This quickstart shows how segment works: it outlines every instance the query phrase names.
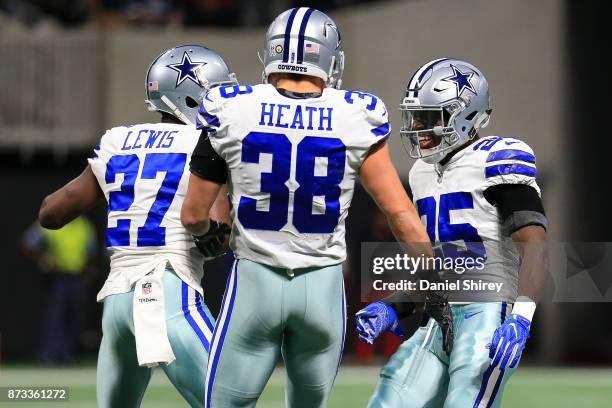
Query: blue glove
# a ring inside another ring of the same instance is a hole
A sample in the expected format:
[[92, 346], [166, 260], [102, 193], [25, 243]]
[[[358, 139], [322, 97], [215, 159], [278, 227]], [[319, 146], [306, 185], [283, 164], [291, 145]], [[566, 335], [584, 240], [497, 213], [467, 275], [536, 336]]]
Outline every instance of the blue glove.
[[368, 305], [356, 313], [356, 322], [357, 332], [360, 339], [372, 345], [374, 341], [382, 332], [389, 331], [399, 337], [403, 337], [405, 333], [399, 321], [396, 311], [390, 306], [383, 302], [379, 301]]
[[499, 368], [503, 370], [508, 366], [513, 369], [518, 363], [527, 340], [529, 337], [529, 331], [531, 322], [526, 318], [520, 315], [515, 314], [511, 314], [507, 320], [495, 331], [489, 349], [489, 357], [493, 360], [491, 365], [496, 367], [499, 363]]

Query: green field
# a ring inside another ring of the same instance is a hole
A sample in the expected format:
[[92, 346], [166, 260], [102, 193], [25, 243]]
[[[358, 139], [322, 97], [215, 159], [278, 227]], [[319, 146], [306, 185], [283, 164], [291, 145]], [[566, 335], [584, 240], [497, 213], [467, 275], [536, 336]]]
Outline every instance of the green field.
[[[517, 372], [509, 383], [505, 396], [503, 408], [515, 408], [547, 407], [554, 408], [599, 408], [612, 406], [612, 370], [522, 368]], [[0, 386], [70, 386], [70, 402], [61, 404], [41, 403], [0, 403], [0, 407], [31, 407], [95, 407], [95, 371], [93, 367], [75, 368], [54, 368], [8, 367], [0, 368]], [[374, 387], [378, 372], [378, 367], [345, 366], [341, 368], [331, 399], [330, 407], [343, 408], [347, 407], [356, 408], [364, 407]], [[142, 406], [147, 408], [182, 407], [186, 405], [169, 383], [162, 371], [156, 370]], [[257, 407], [268, 408], [284, 407], [283, 391], [284, 373], [282, 369], [277, 368]]]

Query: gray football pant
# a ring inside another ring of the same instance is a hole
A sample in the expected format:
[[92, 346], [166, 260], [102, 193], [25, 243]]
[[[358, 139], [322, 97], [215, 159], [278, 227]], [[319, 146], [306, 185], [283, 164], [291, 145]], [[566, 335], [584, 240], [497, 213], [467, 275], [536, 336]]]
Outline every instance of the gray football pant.
[[[170, 364], [161, 366], [172, 383], [191, 407], [202, 407], [204, 403], [204, 385], [205, 369], [208, 359], [208, 352], [214, 320], [200, 294], [181, 280], [170, 267], [166, 268], [163, 279], [167, 332], [176, 360]], [[152, 369], [138, 366], [132, 313], [134, 290], [127, 293], [108, 296], [104, 301], [104, 309], [102, 321], [103, 335], [98, 358], [97, 371], [97, 400], [99, 408], [139, 407], [152, 374]]]
[[345, 331], [345, 306], [343, 280], [341, 265], [318, 268], [308, 268], [290, 271], [241, 259], [236, 261], [229, 278], [220, 315], [214, 331], [209, 362], [207, 370], [205, 395], [207, 408], [254, 407], [277, 363], [280, 354], [283, 358], [287, 372], [286, 405], [292, 408], [313, 408], [326, 406], [341, 358]]

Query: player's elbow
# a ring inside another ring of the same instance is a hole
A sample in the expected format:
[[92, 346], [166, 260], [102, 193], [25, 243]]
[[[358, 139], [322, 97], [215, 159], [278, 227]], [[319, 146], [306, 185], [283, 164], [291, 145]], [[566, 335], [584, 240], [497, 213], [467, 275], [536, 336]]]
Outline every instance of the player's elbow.
[[390, 224], [399, 230], [405, 233], [409, 234], [416, 230], [421, 231], [423, 227], [419, 219], [411, 211], [405, 210], [396, 210], [398, 211], [393, 211], [386, 214]]
[[61, 219], [54, 208], [51, 201], [51, 196], [47, 196], [43, 201], [39, 210], [38, 217], [39, 224], [44, 228], [54, 230], [62, 228], [64, 225]]
[[185, 229], [191, 233], [197, 235], [200, 230], [209, 223], [209, 217], [193, 208], [184, 205], [181, 210], [181, 222]]
[[415, 212], [405, 209], [386, 213], [386, 215], [390, 226], [395, 233], [397, 239], [403, 242], [418, 243], [429, 243], [430, 241], [423, 225]]

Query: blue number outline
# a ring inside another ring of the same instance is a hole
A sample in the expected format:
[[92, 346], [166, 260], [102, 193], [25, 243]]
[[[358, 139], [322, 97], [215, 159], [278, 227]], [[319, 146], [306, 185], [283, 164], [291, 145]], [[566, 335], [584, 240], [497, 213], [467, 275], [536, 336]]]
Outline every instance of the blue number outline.
[[161, 223], [173, 201], [183, 174], [187, 158], [187, 153], [148, 153], [145, 157], [140, 179], [156, 179], [158, 172], [165, 172], [164, 178], [154, 201], [151, 206], [144, 224], [137, 229], [137, 246], [161, 246], [165, 245], [165, 227], [161, 227]]
[[367, 110], [371, 111], [375, 109], [378, 101], [378, 98], [374, 95], [370, 93], [352, 90], [347, 90], [345, 93], [344, 98], [347, 103], [351, 104], [355, 103], [354, 102], [353, 94], [357, 96], [361, 99], [365, 101], [365, 98], [368, 97], [370, 98], [370, 103], [366, 107]]
[[237, 213], [238, 219], [243, 226], [254, 229], [278, 231], [288, 222], [289, 190], [285, 183], [289, 180], [291, 168], [291, 143], [286, 135], [281, 133], [260, 132], [252, 131], [247, 134], [242, 142], [242, 162], [259, 164], [261, 153], [267, 153], [272, 155], [272, 170], [268, 173], [262, 172], [260, 178], [260, 192], [270, 193], [268, 211], [257, 210], [256, 205], [258, 200], [241, 195]]
[[[426, 229], [432, 243], [436, 243], [436, 229], [437, 231], [437, 238], [442, 245], [442, 251], [445, 256], [452, 258], [477, 256], [482, 257], [486, 257], [486, 251], [481, 237], [479, 236], [478, 231], [474, 226], [468, 223], [462, 223], [454, 224], [450, 222], [450, 211], [455, 210], [470, 209], [474, 209], [473, 197], [471, 193], [467, 192], [453, 192], [451, 193], [441, 194], [439, 200], [439, 206], [433, 196], [424, 197], [416, 201], [416, 204], [419, 216], [426, 216]], [[451, 242], [462, 240], [466, 245], [466, 250], [459, 250]], [[437, 208], [438, 214], [435, 213]]]
[[[137, 229], [137, 246], [165, 246], [165, 227], [160, 226], [166, 213], [173, 201], [185, 168], [187, 153], [149, 153], [145, 155], [143, 167], [140, 179], [155, 179], [158, 172], [164, 171], [166, 173], [155, 198], [148, 213], [144, 224]], [[112, 156], [107, 164], [105, 179], [107, 184], [114, 183], [118, 174], [125, 174], [119, 190], [110, 192], [108, 212], [123, 211], [128, 211], [135, 199], [135, 186], [140, 168], [141, 162], [137, 154]], [[130, 235], [131, 219], [117, 219], [117, 227], [107, 227], [106, 243], [108, 247], [121, 246], [130, 246]]]
[[[121, 211], [126, 211], [130, 208], [134, 201], [134, 187], [140, 165], [140, 159], [135, 153], [128, 155], [119, 155], [113, 156], [108, 160], [105, 176], [105, 182], [108, 184], [115, 183], [117, 174], [124, 174], [124, 178], [118, 190], [109, 192], [108, 205], [108, 212]], [[107, 227], [106, 242], [107, 246], [130, 246], [130, 237], [129, 232], [131, 224], [131, 219], [117, 219], [117, 227]]]
[[220, 87], [219, 93], [220, 91], [220, 96], [227, 99], [236, 97], [238, 95], [249, 94], [253, 92], [252, 86], [246, 85], [227, 85]]
[[[338, 138], [307, 136], [297, 144], [295, 180], [299, 185], [294, 192], [292, 225], [301, 233], [331, 233], [337, 225], [340, 214], [340, 199], [341, 191], [340, 184], [344, 178], [344, 173], [346, 162], [346, 145]], [[242, 144], [242, 163], [259, 163], [261, 153], [272, 154], [272, 168], [270, 172], [261, 173], [260, 192], [270, 193], [269, 211], [256, 210], [257, 199], [241, 195], [237, 210], [237, 218], [245, 228], [278, 231], [288, 223], [290, 190], [286, 185], [291, 176], [291, 161], [292, 145], [286, 134], [278, 133], [251, 131], [244, 137]], [[327, 175], [323, 177], [314, 175], [316, 157], [328, 158]], [[325, 196], [326, 209], [324, 214], [312, 214], [314, 196]]]
[[[293, 224], [300, 233], [331, 233], [337, 225], [340, 214], [340, 199], [341, 191], [340, 184], [343, 180], [346, 160], [346, 147], [340, 139], [312, 136], [307, 136], [301, 140], [297, 147], [296, 162], [296, 180], [300, 186], [294, 191], [294, 201]], [[315, 176], [315, 165], [317, 157], [323, 157], [328, 159], [326, 176]], [[314, 196], [325, 196], [325, 214], [312, 214]]]

